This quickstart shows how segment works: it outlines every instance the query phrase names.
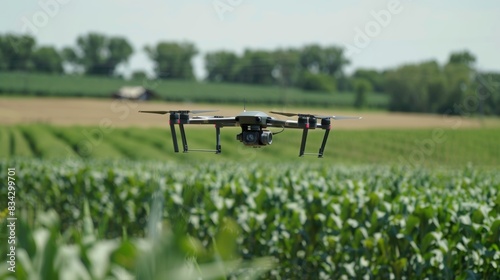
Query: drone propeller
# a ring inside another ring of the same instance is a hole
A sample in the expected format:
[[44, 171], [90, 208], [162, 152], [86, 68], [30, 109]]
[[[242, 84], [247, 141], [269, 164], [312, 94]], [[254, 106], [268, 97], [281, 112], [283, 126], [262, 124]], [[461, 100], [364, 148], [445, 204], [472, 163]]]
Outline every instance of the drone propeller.
[[284, 112], [270, 111], [270, 113], [272, 113], [281, 115], [289, 117], [295, 116], [312, 117], [313, 117], [321, 119], [332, 119], [336, 120], [355, 119], [362, 119], [362, 117], [342, 116], [325, 116], [309, 114], [294, 113]]
[[144, 113], [159, 114], [178, 113], [188, 113], [197, 114], [211, 112], [215, 112], [219, 110], [191, 110], [193, 111], [187, 110], [171, 110], [169, 111], [140, 111], [138, 112]]
[[330, 118], [335, 120], [339, 120], [356, 119], [362, 119], [362, 117], [346, 116], [316, 116], [317, 118], [324, 119]]

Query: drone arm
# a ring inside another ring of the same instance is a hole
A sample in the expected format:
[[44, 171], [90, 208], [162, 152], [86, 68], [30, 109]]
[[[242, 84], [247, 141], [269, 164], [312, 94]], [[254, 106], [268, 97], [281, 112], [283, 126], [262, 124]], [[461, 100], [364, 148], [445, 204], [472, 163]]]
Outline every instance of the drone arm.
[[[273, 127], [280, 127], [296, 129], [303, 129], [302, 125], [300, 124], [296, 121], [288, 120], [285, 121], [281, 120], [273, 119], [268, 122], [268, 126]], [[320, 123], [316, 124], [315, 128], [323, 128], [323, 127]]]
[[195, 117], [189, 119], [189, 124], [213, 124], [221, 126], [221, 127], [226, 126], [236, 126], [236, 122], [235, 117]]
[[287, 121], [275, 119], [269, 119], [267, 125], [270, 127], [275, 127], [294, 128], [300, 128], [297, 121], [285, 120]]

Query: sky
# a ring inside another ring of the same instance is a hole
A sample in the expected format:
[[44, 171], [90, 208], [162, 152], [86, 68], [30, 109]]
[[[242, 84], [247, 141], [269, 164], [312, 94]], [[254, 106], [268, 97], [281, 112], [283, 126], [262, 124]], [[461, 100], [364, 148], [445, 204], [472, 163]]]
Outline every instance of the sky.
[[23, 34], [28, 33], [35, 37], [39, 45], [52, 45], [60, 49], [67, 46], [75, 46], [77, 36], [92, 32], [97, 32], [111, 36], [125, 36], [136, 50], [129, 62], [119, 70], [127, 74], [134, 70], [145, 70], [151, 73], [154, 66], [142, 49], [147, 45], [154, 45], [160, 41], [193, 42], [201, 53], [194, 59], [195, 75], [200, 78], [204, 77], [203, 55], [209, 51], [224, 50], [242, 53], [246, 48], [272, 50], [279, 48], [299, 47], [313, 43], [325, 46], [340, 46], [345, 48], [351, 63], [346, 69], [348, 73], [358, 68], [374, 68], [379, 70], [393, 68], [403, 64], [432, 60], [445, 64], [451, 52], [467, 50], [473, 53], [477, 58], [476, 66], [479, 70], [500, 72], [500, 0], [444, 0], [440, 1], [398, 0], [339, 0], [335, 1], [321, 0], [187, 0], [183, 1], [163, 0], [44, 0], [37, 1], [18, 0], [4, 0], [0, 12], [0, 34], [11, 33]]

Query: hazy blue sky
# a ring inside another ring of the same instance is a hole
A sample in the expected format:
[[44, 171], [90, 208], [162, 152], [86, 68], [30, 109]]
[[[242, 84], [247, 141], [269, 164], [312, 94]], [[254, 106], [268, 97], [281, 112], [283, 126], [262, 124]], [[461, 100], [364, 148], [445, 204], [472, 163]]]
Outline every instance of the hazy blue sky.
[[[478, 57], [478, 69], [500, 71], [500, 0], [447, 0], [443, 1], [393, 0], [339, 0], [335, 1], [319, 0], [304, 1], [284, 0], [267, 1], [261, 0], [194, 0], [188, 1], [156, 0], [51, 0], [29, 1], [5, 0], [0, 13], [0, 33], [30, 33], [36, 37], [39, 44], [50, 44], [60, 48], [75, 44], [77, 36], [92, 31], [113, 35], [122, 35], [129, 39], [136, 51], [125, 70], [140, 69], [151, 70], [152, 65], [142, 50], [145, 44], [155, 44], [160, 40], [191, 41], [196, 45], [202, 55], [208, 51], [224, 49], [240, 53], [246, 48], [274, 49], [278, 47], [299, 47], [310, 42], [325, 45], [355, 46], [357, 51], [349, 55], [352, 63], [349, 69], [364, 67], [382, 69], [406, 63], [432, 59], [445, 62], [451, 52], [467, 49]], [[196, 75], [203, 75], [202, 56], [195, 58]], [[379, 14], [381, 18], [377, 24], [374, 14]]]

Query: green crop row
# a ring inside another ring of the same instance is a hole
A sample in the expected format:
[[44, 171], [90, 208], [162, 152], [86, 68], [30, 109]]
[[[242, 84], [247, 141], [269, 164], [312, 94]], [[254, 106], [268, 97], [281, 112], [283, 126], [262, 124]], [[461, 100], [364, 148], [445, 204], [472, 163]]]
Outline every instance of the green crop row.
[[[301, 131], [287, 130], [275, 136], [272, 146], [259, 149], [248, 148], [237, 141], [235, 135], [240, 132], [238, 128], [223, 128], [221, 136], [222, 154], [216, 156], [212, 153], [202, 153], [174, 154], [170, 131], [166, 128], [115, 128], [106, 132], [96, 127], [59, 127], [47, 125], [23, 125], [0, 128], [0, 158], [21, 157], [32, 156], [42, 158], [54, 158], [77, 157], [92, 159], [132, 159], [163, 160], [170, 159], [183, 162], [198, 161], [240, 160], [245, 162], [266, 161], [281, 163], [297, 160], [301, 136]], [[326, 148], [322, 163], [371, 164], [399, 164], [412, 167], [431, 166], [464, 166], [468, 165], [496, 167], [500, 165], [500, 130], [489, 128], [485, 129], [439, 130], [426, 129], [418, 130], [362, 130], [358, 131], [340, 130], [333, 130]], [[215, 130], [211, 128], [190, 127], [186, 130], [189, 149], [215, 149]], [[310, 131], [305, 152], [317, 152], [323, 136], [322, 131]], [[304, 162], [313, 163], [318, 160], [313, 157], [299, 159]], [[182, 143], [178, 134], [179, 148], [182, 152]]]
[[5, 127], [0, 127], [0, 158], [8, 158], [11, 153], [11, 143], [9, 135], [9, 129]]
[[65, 142], [59, 139], [48, 130], [47, 126], [36, 126], [24, 127], [21, 128], [21, 132], [23, 135], [34, 155], [44, 158], [64, 158], [76, 156], [74, 150]]
[[[27, 252], [19, 271], [26, 271], [25, 263], [37, 262], [34, 242], [40, 242], [36, 232], [45, 229], [53, 239], [44, 248], [50, 248], [52, 255], [45, 254], [49, 268], [57, 274], [61, 264], [54, 252], [71, 253], [85, 268], [98, 261], [107, 265], [104, 276], [115, 277], [119, 271], [135, 274], [142, 257], [131, 252], [142, 252], [142, 246], [161, 224], [156, 222], [163, 220], [188, 237], [190, 253], [185, 253], [201, 262], [207, 260], [201, 252], [217, 248], [217, 252], [208, 259], [213, 261], [219, 254], [243, 260], [251, 260], [266, 256], [276, 259], [276, 266], [261, 277], [268, 279], [341, 279], [345, 278], [392, 279], [499, 279], [500, 251], [500, 176], [499, 172], [467, 168], [456, 170], [435, 170], [365, 166], [351, 166], [297, 163], [290, 164], [252, 163], [242, 164], [237, 162], [184, 164], [172, 162], [60, 161], [17, 160], [9, 162], [0, 161], [0, 171], [14, 166], [17, 171], [17, 211], [33, 235], [19, 245], [18, 252]], [[231, 220], [237, 223], [227, 234], [234, 237], [236, 244], [228, 249], [217, 245], [226, 226]], [[41, 219], [36, 215], [47, 211], [58, 213], [58, 227], [39, 227]], [[159, 242], [148, 245], [164, 251], [170, 245]], [[93, 241], [83, 242], [90, 230]], [[6, 173], [1, 172], [0, 180], [6, 181]], [[7, 189], [2, 187], [0, 194], [5, 197]], [[82, 242], [96, 247], [79, 247]]]

